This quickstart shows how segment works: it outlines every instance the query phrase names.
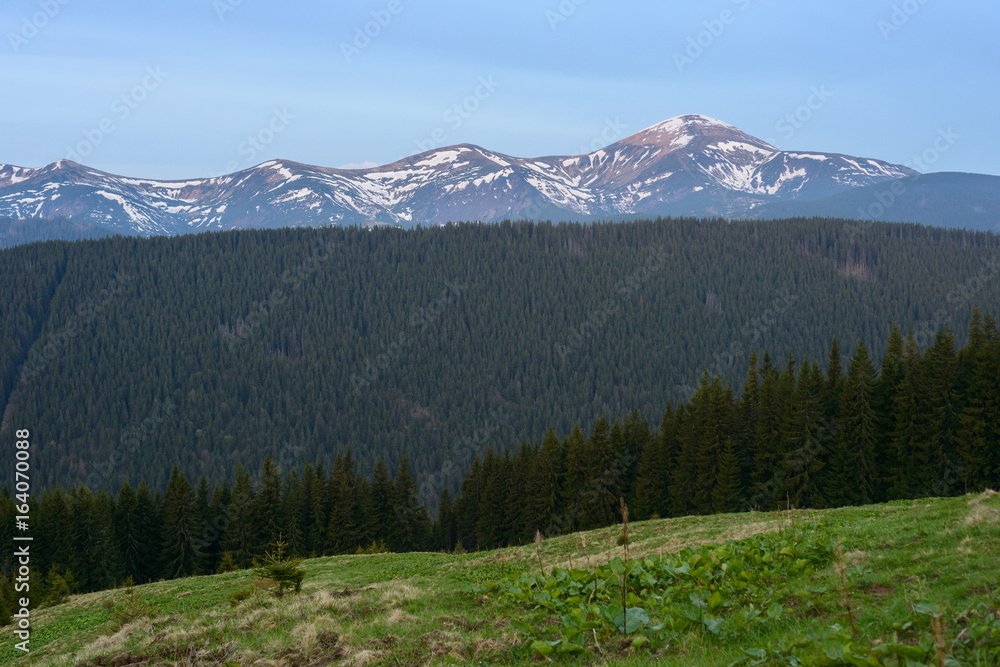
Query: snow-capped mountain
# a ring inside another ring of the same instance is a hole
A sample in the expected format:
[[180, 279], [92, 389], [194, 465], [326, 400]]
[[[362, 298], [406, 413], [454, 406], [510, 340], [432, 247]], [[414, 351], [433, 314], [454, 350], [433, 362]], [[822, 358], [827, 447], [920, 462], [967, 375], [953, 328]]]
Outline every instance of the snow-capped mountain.
[[314, 226], [334, 224], [442, 224], [449, 221], [518, 218], [574, 219], [639, 215], [740, 215], [762, 204], [795, 199], [809, 200], [918, 173], [908, 168], [876, 160], [828, 153], [782, 151], [719, 120], [690, 114], [667, 120], [587, 155], [527, 159], [508, 156], [469, 144], [440, 148], [379, 167], [351, 170], [318, 167], [277, 159], [226, 176], [178, 181], [160, 181], [112, 175], [65, 160], [37, 169], [0, 165], [0, 217], [61, 217], [144, 235], [253, 227]]

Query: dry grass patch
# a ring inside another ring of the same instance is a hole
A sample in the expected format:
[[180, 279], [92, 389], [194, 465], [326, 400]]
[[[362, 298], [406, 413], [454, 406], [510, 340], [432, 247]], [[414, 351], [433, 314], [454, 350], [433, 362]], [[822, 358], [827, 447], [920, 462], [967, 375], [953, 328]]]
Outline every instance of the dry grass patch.
[[968, 501], [968, 505], [972, 507], [976, 506], [984, 502], [993, 498], [998, 495], [996, 491], [988, 489], [981, 494], [973, 498]]
[[152, 626], [147, 619], [143, 618], [127, 624], [112, 635], [102, 635], [80, 650], [77, 655], [80, 660], [87, 661], [103, 655], [122, 653], [128, 641], [137, 633], [152, 635]]
[[347, 658], [346, 664], [359, 667], [376, 661], [382, 658], [386, 653], [382, 651], [364, 649], [352, 655]]
[[397, 625], [413, 623], [420, 621], [418, 617], [408, 614], [401, 609], [395, 607], [394, 606], [386, 617], [385, 622], [389, 625]]
[[994, 525], [1000, 522], [1000, 509], [991, 508], [981, 504], [976, 504], [970, 513], [965, 517], [965, 523], [970, 526], [987, 525]]
[[474, 658], [485, 658], [495, 654], [499, 654], [520, 643], [520, 639], [518, 635], [511, 633], [505, 633], [499, 637], [474, 639], [471, 643]]
[[844, 560], [848, 566], [855, 567], [867, 560], [868, 556], [867, 552], [863, 550], [855, 550], [844, 554]]
[[381, 601], [391, 604], [406, 601], [411, 601], [417, 599], [421, 594], [420, 590], [404, 582], [394, 581], [390, 581], [377, 584], [372, 588], [381, 589]]

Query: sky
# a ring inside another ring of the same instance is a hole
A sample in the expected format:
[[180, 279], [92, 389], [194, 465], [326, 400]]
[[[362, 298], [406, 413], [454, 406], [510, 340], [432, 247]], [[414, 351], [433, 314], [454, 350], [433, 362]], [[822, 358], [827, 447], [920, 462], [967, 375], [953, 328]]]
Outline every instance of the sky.
[[569, 0], [478, 0], [474, 2], [391, 0], [332, 2], [241, 0], [5, 0], [0, 9], [0, 163], [36, 168], [66, 158], [115, 174], [162, 179], [181, 179], [224, 174], [277, 158], [337, 168], [384, 164], [443, 145], [471, 143], [517, 157], [586, 153], [673, 116], [695, 112], [717, 118], [784, 149], [835, 152], [907, 164], [925, 172], [962, 171], [1000, 175], [1000, 134], [997, 130], [1000, 4], [993, 0], [841, 0], [821, 3], [768, 0], [647, 1]]

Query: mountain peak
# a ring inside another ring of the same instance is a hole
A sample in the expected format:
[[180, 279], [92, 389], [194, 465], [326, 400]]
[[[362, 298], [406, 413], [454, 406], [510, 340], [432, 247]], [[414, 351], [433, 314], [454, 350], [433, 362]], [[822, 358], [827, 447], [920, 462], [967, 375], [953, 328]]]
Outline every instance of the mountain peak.
[[722, 142], [735, 142], [749, 145], [766, 152], [777, 152], [777, 149], [763, 141], [747, 134], [735, 127], [717, 119], [697, 114], [688, 114], [671, 118], [651, 126], [626, 138], [618, 143], [640, 147], [655, 146], [669, 152], [688, 147], [692, 150], [700, 150], [711, 144]]

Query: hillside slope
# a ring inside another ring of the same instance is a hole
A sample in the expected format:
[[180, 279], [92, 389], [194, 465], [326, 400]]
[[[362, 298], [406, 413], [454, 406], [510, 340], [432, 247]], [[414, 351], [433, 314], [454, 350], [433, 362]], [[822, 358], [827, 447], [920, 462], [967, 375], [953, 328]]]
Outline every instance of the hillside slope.
[[[775, 549], [763, 554], [775, 562], [787, 561], [793, 575], [763, 583], [748, 578], [747, 595], [768, 601], [754, 613], [740, 597], [708, 601], [692, 621], [669, 632], [669, 643], [649, 644], [665, 632], [649, 626], [633, 629], [626, 638], [600, 619], [587, 634], [583, 654], [564, 653], [558, 658], [566, 664], [588, 664], [596, 660], [632, 665], [728, 665], [741, 657], [749, 664], [791, 664], [792, 657], [818, 664], [839, 664], [837, 656], [881, 656], [884, 665], [902, 653], [915, 664], [997, 665], [1000, 643], [1000, 496], [990, 492], [971, 496], [820, 511], [720, 515], [631, 524], [630, 562], [653, 572], [658, 562], [682, 559], [690, 570], [709, 571], [695, 559], [698, 554], [724, 554], [755, 544]], [[125, 610], [125, 590], [74, 596], [67, 603], [33, 612], [32, 653], [24, 657], [12, 648], [10, 627], [4, 628], [0, 658], [5, 664], [47, 666], [210, 664], [243, 665], [467, 664], [472, 661], [494, 664], [527, 664], [539, 659], [533, 640], [514, 623], [565, 633], [568, 621], [507, 594], [503, 578], [544, 571], [553, 581], [590, 580], [596, 570], [623, 558], [618, 527], [546, 540], [535, 546], [464, 555], [418, 554], [345, 556], [307, 561], [303, 592], [279, 600], [258, 591], [231, 607], [230, 595], [251, 586], [249, 571], [136, 586], [134, 606], [148, 609], [119, 626], [110, 610]], [[807, 567], [795, 566], [795, 554], [816, 544], [823, 554]], [[668, 612], [649, 608], [651, 623]], [[666, 582], [646, 585], [666, 594]], [[610, 582], [609, 596], [617, 595], [618, 583]], [[827, 551], [839, 543], [842, 556]]]
[[807, 201], [791, 201], [765, 204], [748, 212], [745, 217], [763, 220], [772, 218], [827, 216], [883, 221], [899, 221], [996, 232], [1000, 231], [1000, 177], [965, 173], [934, 173], [907, 177], [888, 183], [867, 186]]

